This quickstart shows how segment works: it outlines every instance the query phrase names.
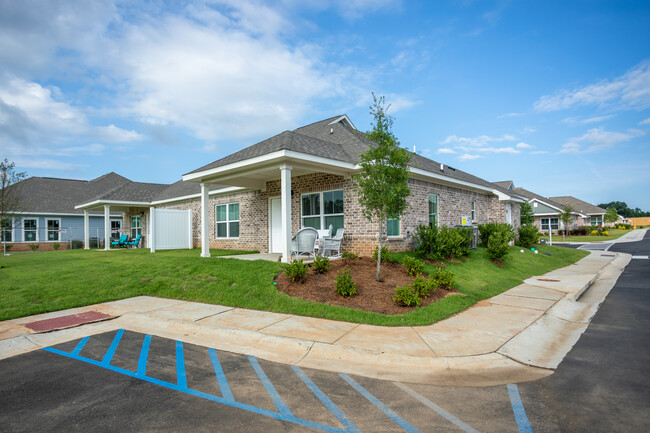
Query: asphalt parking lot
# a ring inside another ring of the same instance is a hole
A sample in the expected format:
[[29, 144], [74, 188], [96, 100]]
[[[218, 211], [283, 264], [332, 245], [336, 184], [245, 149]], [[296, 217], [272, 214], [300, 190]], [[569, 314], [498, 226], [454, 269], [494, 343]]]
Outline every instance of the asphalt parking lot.
[[73, 341], [0, 361], [0, 431], [211, 431], [230, 432], [253, 431], [277, 432], [298, 431], [355, 432], [401, 431], [521, 432], [530, 430], [524, 407], [516, 385], [475, 388], [453, 388], [397, 383], [289, 366], [158, 337], [120, 330]]

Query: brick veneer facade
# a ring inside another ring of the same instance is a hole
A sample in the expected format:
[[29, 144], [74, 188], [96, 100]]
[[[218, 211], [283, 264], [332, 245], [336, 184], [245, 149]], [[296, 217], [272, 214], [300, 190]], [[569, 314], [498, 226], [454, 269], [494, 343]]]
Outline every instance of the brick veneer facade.
[[[210, 248], [221, 248], [269, 252], [269, 198], [280, 197], [280, 179], [267, 182], [265, 191], [248, 191], [223, 195], [211, 196], [209, 200], [209, 230]], [[387, 238], [386, 243], [392, 251], [401, 251], [411, 248], [413, 241], [411, 235], [419, 224], [428, 224], [429, 218], [428, 194], [438, 194], [438, 215], [440, 225], [454, 226], [461, 223], [461, 216], [471, 216], [471, 203], [475, 201], [475, 224], [481, 224], [491, 221], [505, 222], [505, 205], [494, 196], [410, 178], [409, 185], [412, 194], [409, 198], [409, 207], [402, 217], [400, 236]], [[344, 195], [344, 220], [345, 234], [343, 244], [344, 249], [366, 256], [372, 253], [377, 244], [378, 232], [377, 224], [363, 217], [352, 178], [324, 173], [313, 173], [292, 178], [291, 196], [292, 234], [301, 229], [301, 194], [343, 189]], [[215, 205], [239, 202], [239, 238], [233, 239], [215, 238]], [[159, 208], [178, 209], [192, 209], [194, 246], [200, 246], [201, 215], [200, 210], [200, 199], [189, 200], [164, 204]], [[519, 204], [512, 203], [513, 223], [519, 224]], [[125, 226], [130, 225], [130, 218], [126, 217]], [[143, 218], [143, 235], [145, 232], [145, 218]], [[384, 223], [384, 238], [386, 228]]]

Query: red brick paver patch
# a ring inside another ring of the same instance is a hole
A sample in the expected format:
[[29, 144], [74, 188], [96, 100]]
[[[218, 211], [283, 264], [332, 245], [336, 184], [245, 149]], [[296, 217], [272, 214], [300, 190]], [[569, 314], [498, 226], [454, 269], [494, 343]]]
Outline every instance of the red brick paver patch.
[[44, 332], [76, 326], [82, 324], [94, 322], [113, 318], [113, 316], [95, 311], [91, 311], [82, 313], [43, 320], [28, 323], [23, 325], [37, 332]]

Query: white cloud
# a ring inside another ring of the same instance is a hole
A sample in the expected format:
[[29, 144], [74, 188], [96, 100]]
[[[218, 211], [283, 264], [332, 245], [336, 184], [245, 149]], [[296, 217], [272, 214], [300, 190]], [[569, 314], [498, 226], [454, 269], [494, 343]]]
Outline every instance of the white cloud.
[[614, 118], [617, 114], [612, 114], [608, 115], [598, 116], [582, 119], [575, 117], [571, 117], [563, 119], [562, 122], [568, 124], [573, 124], [584, 125], [592, 123], [598, 123]]
[[466, 154], [468, 153], [461, 155], [459, 158], [460, 161], [464, 161], [475, 160], [483, 157], [481, 155], [473, 154]]
[[518, 144], [517, 142], [516, 148], [521, 149], [530, 149], [535, 147], [527, 143], [523, 142], [519, 142]]
[[556, 111], [574, 107], [591, 105], [602, 106], [614, 104], [622, 109], [642, 109], [650, 107], [650, 60], [645, 60], [631, 69], [621, 76], [610, 80], [603, 80], [597, 83], [570, 90], [563, 90], [553, 95], [542, 96], [534, 105], [534, 109], [538, 111]]
[[640, 122], [639, 121], [639, 125], [650, 125], [650, 118], [646, 118], [648, 119], [645, 119]]
[[512, 112], [510, 113], [508, 113], [497, 116], [498, 119], [505, 118], [515, 117], [519, 117], [524, 115], [524, 113]]
[[441, 144], [450, 144], [458, 146], [473, 147], [482, 147], [490, 143], [496, 142], [511, 141], [515, 141], [516, 139], [513, 135], [505, 134], [500, 137], [491, 137], [486, 135], [482, 135], [475, 137], [459, 137], [455, 135], [448, 136]]
[[437, 151], [438, 154], [454, 154], [456, 153], [453, 149], [449, 148], [439, 148]]
[[481, 157], [478, 153], [488, 153], [501, 154], [505, 153], [512, 154], [519, 154], [521, 151], [511, 146], [494, 146], [493, 144], [498, 143], [509, 142], [517, 140], [515, 136], [507, 134], [497, 137], [493, 137], [486, 135], [482, 135], [475, 137], [460, 137], [456, 135], [449, 136], [440, 143], [447, 146], [440, 149], [438, 153], [465, 153], [458, 158], [462, 161], [474, 159]]
[[531, 154], [541, 155], [542, 154], [547, 154], [550, 152], [546, 151], [532, 151]]
[[581, 136], [572, 138], [562, 146], [560, 153], [566, 153], [570, 154], [581, 153], [586, 153], [605, 150], [619, 145], [639, 136], [646, 135], [642, 131], [631, 129], [625, 133], [621, 132], [612, 132], [604, 130], [604, 128], [596, 128], [591, 129]]
[[483, 147], [481, 148], [476, 148], [475, 150], [480, 152], [491, 153], [503, 153], [518, 154], [521, 152], [520, 151], [512, 147], [501, 147], [497, 148], [495, 147]]

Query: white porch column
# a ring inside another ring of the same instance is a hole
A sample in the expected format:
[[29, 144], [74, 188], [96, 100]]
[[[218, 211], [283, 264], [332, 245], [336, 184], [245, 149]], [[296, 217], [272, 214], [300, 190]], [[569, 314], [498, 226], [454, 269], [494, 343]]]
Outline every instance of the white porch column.
[[154, 207], [150, 207], [149, 220], [149, 242], [150, 252], [155, 254], [155, 209]]
[[89, 212], [88, 210], [84, 210], [84, 249], [90, 249], [89, 240]]
[[210, 257], [209, 244], [209, 191], [208, 184], [201, 183], [201, 257]]
[[280, 166], [281, 174], [281, 190], [282, 240], [282, 262], [290, 262], [291, 229], [291, 173], [292, 167], [288, 165], [284, 164]]
[[104, 236], [105, 250], [110, 250], [110, 236], [111, 232], [110, 213], [110, 205], [104, 205]]

